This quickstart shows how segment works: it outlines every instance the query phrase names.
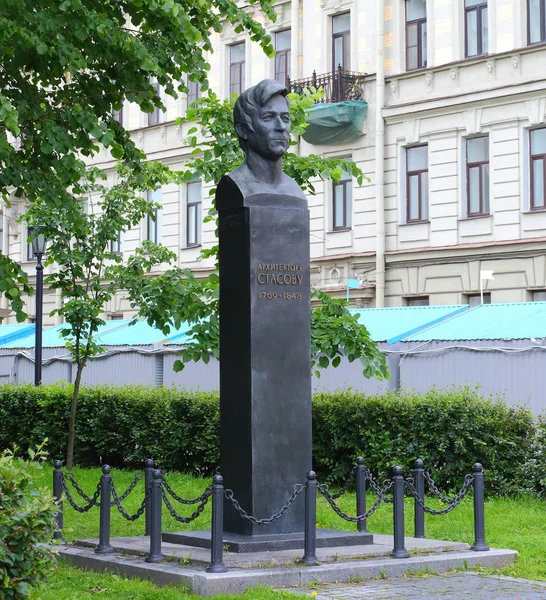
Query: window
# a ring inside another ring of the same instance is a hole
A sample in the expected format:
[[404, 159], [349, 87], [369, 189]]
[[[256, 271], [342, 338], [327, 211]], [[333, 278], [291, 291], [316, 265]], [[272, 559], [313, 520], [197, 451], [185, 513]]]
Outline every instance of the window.
[[36, 258], [33, 252], [32, 244], [30, 238], [30, 234], [27, 228], [27, 253], [26, 260], [29, 261], [36, 261]]
[[291, 30], [288, 29], [275, 34], [275, 48], [276, 52], [275, 61], [275, 72], [274, 79], [280, 83], [286, 85], [290, 77], [291, 45]]
[[202, 197], [201, 182], [192, 182], [187, 185], [187, 247], [201, 245], [202, 201]]
[[187, 98], [187, 102], [188, 106], [194, 102], [201, 97], [201, 88], [199, 83], [191, 81], [188, 78], [187, 83], [188, 89]]
[[108, 320], [123, 320], [123, 314], [116, 313], [112, 313], [108, 315]]
[[110, 242], [110, 251], [113, 253], [118, 254], [122, 254], [123, 250], [122, 245], [122, 233], [120, 232], [117, 239]]
[[116, 120], [119, 124], [123, 125], [123, 106], [121, 106], [119, 110], [114, 109], [113, 108], [111, 113], [114, 120]]
[[[466, 303], [471, 307], [473, 307], [481, 305], [481, 294], [467, 294], [466, 297]], [[487, 293], [483, 292], [483, 304], [491, 304], [491, 293], [487, 292]]]
[[467, 216], [481, 216], [490, 214], [489, 187], [489, 140], [488, 136], [467, 139], [466, 144], [466, 167], [467, 189]]
[[535, 291], [531, 292], [532, 301], [535, 302], [546, 302], [546, 291], [540, 290], [542, 291]]
[[230, 46], [230, 76], [229, 78], [230, 94], [235, 94], [239, 95], [244, 90], [245, 80], [245, 43], [243, 42]]
[[350, 13], [348, 12], [332, 17], [332, 70], [335, 71], [340, 65], [343, 70], [350, 70]]
[[[153, 211], [153, 218], [151, 214], [147, 218], [146, 229], [146, 239], [156, 244], [161, 242], [162, 234], [162, 208], [158, 206], [154, 206]], [[147, 199], [149, 203], [162, 204], [162, 197], [161, 188], [153, 190], [148, 190], [147, 195]]]
[[352, 177], [345, 172], [338, 183], [333, 182], [333, 231], [346, 230], [351, 228], [352, 224]]
[[427, 296], [422, 296], [420, 297], [412, 297], [406, 298], [406, 306], [410, 307], [423, 306], [429, 306], [429, 297]]
[[406, 70], [413, 70], [427, 67], [427, 35], [426, 12], [426, 4], [425, 0], [406, 0]]
[[466, 40], [465, 53], [466, 57], [479, 56], [488, 53], [488, 11], [487, 0], [465, 0], [465, 24]]
[[528, 40], [528, 44], [546, 43], [546, 0], [527, 0], [527, 18]]
[[[148, 126], [153, 126], [161, 123], [162, 119], [162, 111], [159, 107], [155, 107], [152, 113], [148, 113]], [[156, 96], [161, 97], [161, 90], [160, 85], [156, 78], [152, 77], [150, 80], [150, 84], [155, 88]]]
[[546, 177], [546, 127], [539, 129], [530, 130], [530, 205], [530, 210], [543, 210], [546, 208], [545, 195], [546, 189], [545, 185]]
[[428, 145], [406, 148], [406, 221], [407, 223], [428, 221]]

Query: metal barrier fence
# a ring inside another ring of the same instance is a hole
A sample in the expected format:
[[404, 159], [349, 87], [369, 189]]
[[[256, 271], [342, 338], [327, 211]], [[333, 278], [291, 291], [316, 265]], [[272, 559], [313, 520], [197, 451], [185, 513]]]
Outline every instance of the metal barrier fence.
[[[227, 572], [223, 559], [223, 524], [224, 500], [230, 501], [242, 518], [256, 525], [267, 525], [281, 518], [290, 508], [300, 494], [305, 492], [304, 552], [300, 562], [304, 565], [318, 565], [316, 553], [316, 504], [318, 491], [338, 516], [356, 525], [358, 532], [367, 532], [367, 520], [383, 502], [393, 504], [393, 548], [391, 558], [407, 558], [409, 555], [405, 547], [404, 524], [404, 497], [406, 493], [414, 498], [414, 537], [425, 539], [424, 514], [437, 515], [447, 514], [456, 508], [472, 488], [474, 499], [474, 542], [470, 549], [477, 551], [490, 550], [485, 541], [484, 506], [484, 479], [482, 465], [476, 463], [471, 474], [466, 474], [462, 487], [452, 499], [442, 494], [420, 460], [416, 461], [412, 476], [404, 478], [402, 467], [394, 467], [392, 479], [378, 483], [364, 463], [363, 457], [359, 457], [347, 480], [336, 494], [330, 493], [328, 486], [317, 481], [315, 472], [310, 471], [304, 483], [296, 484], [286, 503], [269, 518], [257, 518], [243, 509], [231, 489], [226, 489], [221, 475], [217, 473], [199, 497], [185, 500], [172, 489], [161, 470], [156, 469], [152, 459], [146, 459], [143, 473], [137, 473], [126, 491], [119, 495], [110, 473], [112, 469], [107, 465], [102, 465], [102, 475], [94, 493], [90, 496], [84, 492], [71, 472], [63, 471], [61, 461], [54, 461], [53, 492], [58, 507], [54, 539], [63, 541], [63, 502], [64, 498], [78, 512], [83, 513], [99, 506], [99, 543], [94, 552], [104, 554], [115, 552], [110, 540], [111, 508], [115, 506], [124, 519], [134, 521], [145, 515], [145, 535], [150, 537], [149, 551], [145, 560], [152, 563], [159, 562], [165, 558], [161, 551], [162, 531], [162, 504], [177, 522], [190, 523], [201, 515], [208, 501], [212, 498], [211, 537], [211, 559], [206, 571], [214, 573]], [[129, 514], [122, 504], [143, 478], [145, 483], [144, 496], [136, 513]], [[356, 517], [346, 514], [336, 502], [352, 485], [354, 480], [356, 491]], [[425, 504], [425, 489], [427, 483], [429, 491], [447, 507], [434, 510]], [[188, 518], [180, 515], [173, 505], [173, 501], [196, 508]], [[367, 483], [377, 497], [372, 506], [366, 510]], [[75, 499], [70, 487], [87, 503], [82, 506]]]

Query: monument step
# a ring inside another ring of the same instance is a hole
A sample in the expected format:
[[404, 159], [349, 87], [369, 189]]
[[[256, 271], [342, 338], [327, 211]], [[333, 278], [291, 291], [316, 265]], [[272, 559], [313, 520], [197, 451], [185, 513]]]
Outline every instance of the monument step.
[[[237, 553], [266, 552], [300, 549], [304, 549], [304, 537], [303, 533], [277, 534], [247, 535], [224, 533], [223, 538], [224, 545], [227, 551]], [[373, 536], [369, 533], [351, 532], [326, 529], [316, 529], [316, 548], [326, 548], [369, 545], [373, 544]], [[199, 531], [166, 532], [162, 534], [163, 541], [170, 543], [209, 549], [211, 536], [210, 530], [203, 530]]]

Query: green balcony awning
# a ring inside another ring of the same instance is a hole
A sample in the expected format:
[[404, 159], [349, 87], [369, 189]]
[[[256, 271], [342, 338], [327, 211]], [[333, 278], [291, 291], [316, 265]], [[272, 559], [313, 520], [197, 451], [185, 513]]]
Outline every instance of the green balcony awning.
[[348, 100], [343, 102], [331, 103], [317, 103], [311, 109], [306, 119], [309, 124], [302, 137], [307, 143], [318, 145], [346, 143], [357, 139], [362, 133], [364, 123], [366, 118], [368, 105], [366, 101], [356, 100]]

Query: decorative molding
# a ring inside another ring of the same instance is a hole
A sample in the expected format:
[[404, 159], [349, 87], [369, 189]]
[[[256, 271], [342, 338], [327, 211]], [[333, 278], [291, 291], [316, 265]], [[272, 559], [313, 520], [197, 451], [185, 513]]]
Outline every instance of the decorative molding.
[[529, 122], [531, 126], [542, 124], [545, 122], [546, 104], [546, 98], [537, 98], [525, 101], [527, 115]]
[[488, 79], [492, 81], [496, 79], [496, 61], [493, 59], [491, 59], [486, 61], [486, 65], [487, 75]]
[[393, 98], [398, 99], [399, 97], [399, 81], [396, 79], [394, 79], [390, 81], [390, 86], [391, 94]]
[[432, 72], [427, 72], [424, 77], [425, 85], [427, 93], [430, 93], [434, 91], [434, 73]]
[[464, 116], [465, 114], [466, 131], [467, 135], [473, 135], [481, 132], [482, 108], [472, 108], [465, 111]]
[[521, 56], [520, 54], [516, 54], [512, 56], [512, 65], [514, 74], [519, 75], [521, 75]]
[[420, 134], [420, 127], [421, 119], [409, 119], [404, 122], [405, 132], [406, 144], [415, 144], [419, 142]]
[[459, 86], [459, 68], [457, 67], [451, 67], [450, 72], [450, 76], [454, 88], [458, 88]]

